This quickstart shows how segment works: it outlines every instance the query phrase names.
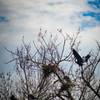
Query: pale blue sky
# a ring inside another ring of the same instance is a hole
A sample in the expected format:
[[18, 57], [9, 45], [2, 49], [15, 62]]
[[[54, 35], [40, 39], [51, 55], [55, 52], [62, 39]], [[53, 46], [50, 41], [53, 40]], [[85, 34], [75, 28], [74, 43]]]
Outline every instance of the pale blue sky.
[[24, 36], [26, 41], [29, 42], [35, 39], [40, 28], [41, 28], [44, 30], [48, 30], [48, 32], [52, 33], [56, 32], [57, 28], [62, 28], [64, 32], [71, 33], [69, 34], [77, 32], [78, 28], [80, 27], [82, 31], [81, 34], [82, 38], [81, 40], [83, 41], [82, 44], [84, 47], [88, 47], [88, 49], [94, 48], [95, 44], [94, 40], [99, 40], [100, 36], [100, 0], [0, 0], [0, 70], [3, 71], [4, 71], [10, 67], [12, 65], [5, 65], [4, 63], [9, 60], [10, 56], [4, 49], [5, 46], [10, 49], [13, 50], [21, 43], [22, 36]]

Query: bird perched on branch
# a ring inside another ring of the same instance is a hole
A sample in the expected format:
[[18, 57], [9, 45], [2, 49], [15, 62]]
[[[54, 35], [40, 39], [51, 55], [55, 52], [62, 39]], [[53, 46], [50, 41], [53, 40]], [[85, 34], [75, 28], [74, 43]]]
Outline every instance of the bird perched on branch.
[[72, 49], [73, 54], [75, 58], [75, 61], [79, 66], [83, 66], [83, 63], [88, 61], [89, 57], [90, 59], [90, 54], [86, 55], [84, 58], [84, 60], [75, 49]]

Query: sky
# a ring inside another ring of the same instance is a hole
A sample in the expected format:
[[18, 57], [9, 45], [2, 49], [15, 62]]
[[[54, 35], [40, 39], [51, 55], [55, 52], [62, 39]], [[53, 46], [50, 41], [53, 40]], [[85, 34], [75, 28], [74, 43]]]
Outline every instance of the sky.
[[48, 30], [48, 32], [53, 33], [55, 33], [58, 28], [60, 28], [65, 32], [69, 33], [69, 34], [77, 32], [80, 27], [82, 39], [82, 45], [84, 48], [88, 48], [86, 50], [93, 48], [96, 46], [95, 40], [98, 40], [99, 42], [100, 34], [100, 0], [0, 0], [0, 72], [8, 70], [11, 68], [11, 64], [6, 64], [4, 63], [10, 60], [11, 58], [10, 54], [3, 48], [5, 47], [9, 48], [7, 49], [15, 50], [17, 46], [21, 44], [23, 35], [24, 37], [26, 42], [28, 42], [32, 41], [36, 38], [40, 28], [44, 30]]

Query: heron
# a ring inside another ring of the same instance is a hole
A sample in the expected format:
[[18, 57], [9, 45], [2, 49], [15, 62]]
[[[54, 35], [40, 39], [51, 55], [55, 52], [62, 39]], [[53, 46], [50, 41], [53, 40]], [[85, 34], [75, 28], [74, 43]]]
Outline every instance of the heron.
[[83, 66], [83, 63], [88, 61], [89, 57], [90, 59], [90, 54], [86, 55], [84, 58], [84, 60], [75, 49], [72, 49], [73, 54], [75, 58], [75, 61], [79, 66]]

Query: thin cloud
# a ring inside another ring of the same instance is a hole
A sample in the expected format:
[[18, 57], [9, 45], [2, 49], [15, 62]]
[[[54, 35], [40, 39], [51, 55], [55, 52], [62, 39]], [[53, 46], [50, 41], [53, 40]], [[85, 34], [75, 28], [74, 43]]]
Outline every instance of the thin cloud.
[[68, 1], [64, 0], [60, 1], [62, 0], [57, 0], [53, 1], [49, 1], [48, 0], [47, 5], [52, 6], [57, 6], [62, 5], [68, 3]]

